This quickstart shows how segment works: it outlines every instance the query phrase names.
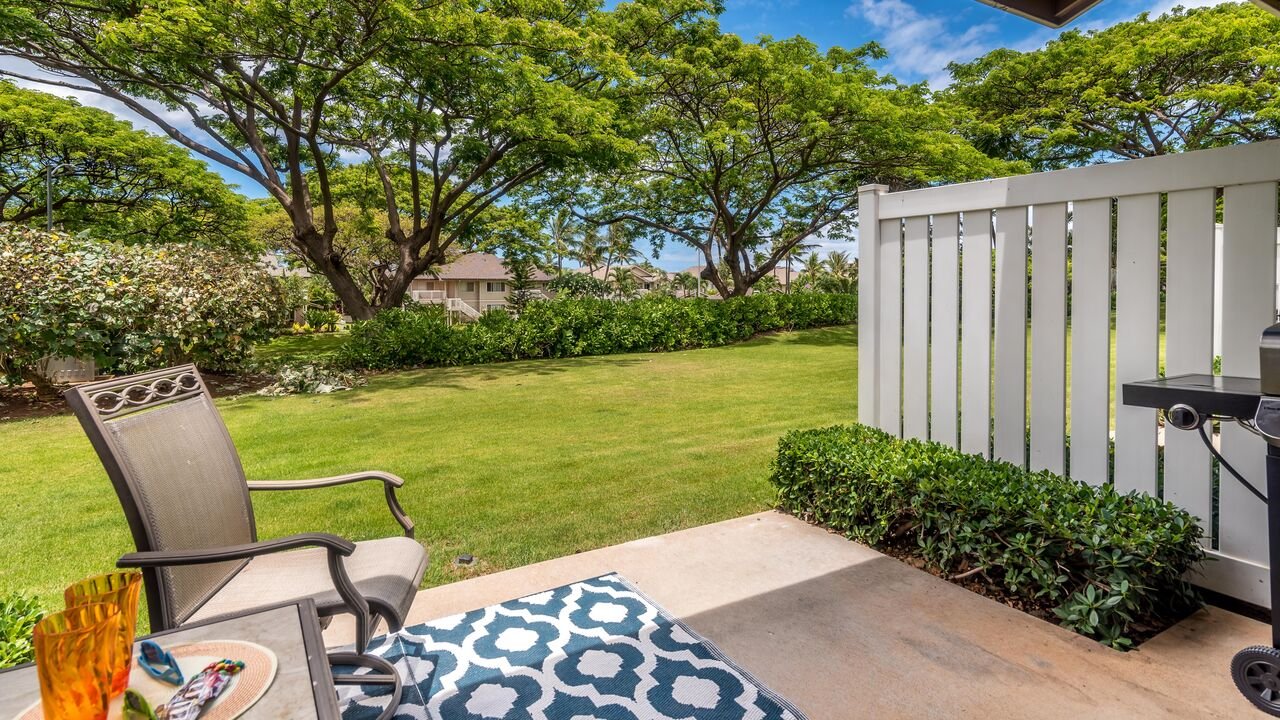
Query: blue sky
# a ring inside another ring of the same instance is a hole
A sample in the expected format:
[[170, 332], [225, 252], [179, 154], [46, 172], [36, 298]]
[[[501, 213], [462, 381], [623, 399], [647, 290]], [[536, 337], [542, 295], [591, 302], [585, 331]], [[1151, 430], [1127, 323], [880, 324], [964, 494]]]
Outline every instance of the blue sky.
[[[1000, 46], [1028, 50], [1040, 47], [1059, 32], [972, 0], [726, 0], [726, 10], [721, 19], [722, 29], [752, 40], [764, 34], [779, 38], [803, 35], [824, 48], [833, 46], [854, 47], [874, 40], [890, 53], [877, 67], [905, 82], [926, 82], [939, 89], [950, 80], [945, 67], [952, 61], [968, 61]], [[1179, 4], [1188, 7], [1220, 4], [1223, 0], [1106, 0], [1067, 28], [1095, 29], [1133, 18], [1141, 12], [1161, 13]], [[95, 95], [42, 87], [57, 94], [74, 96], [84, 104], [104, 108], [149, 130], [158, 129], [114, 101]], [[667, 270], [679, 270], [702, 261], [695, 251], [685, 246], [669, 244], [656, 263]], [[212, 168], [250, 197], [265, 197], [265, 190], [248, 179], [216, 165]], [[27, 65], [0, 56], [0, 67], [28, 74], [39, 74]], [[823, 243], [823, 250], [856, 251], [856, 243]], [[190, 124], [177, 114], [172, 119], [183, 127]]]

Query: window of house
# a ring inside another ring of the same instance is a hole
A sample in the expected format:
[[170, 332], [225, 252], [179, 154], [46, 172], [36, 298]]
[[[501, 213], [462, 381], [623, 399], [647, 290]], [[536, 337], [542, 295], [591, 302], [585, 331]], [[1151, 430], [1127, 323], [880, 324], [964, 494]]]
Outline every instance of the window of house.
[[487, 282], [487, 292], [505, 292], [506, 288], [504, 282]]
[[469, 292], [475, 292], [476, 283], [468, 281], [464, 283], [464, 291]]

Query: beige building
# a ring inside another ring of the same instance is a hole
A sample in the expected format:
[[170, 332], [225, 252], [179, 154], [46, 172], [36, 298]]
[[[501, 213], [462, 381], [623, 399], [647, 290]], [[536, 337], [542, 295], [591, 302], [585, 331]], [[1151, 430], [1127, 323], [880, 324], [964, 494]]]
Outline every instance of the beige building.
[[[510, 274], [498, 256], [487, 253], [470, 253], [459, 256], [452, 262], [413, 280], [410, 286], [410, 295], [416, 302], [440, 304], [468, 319], [473, 319], [491, 308], [506, 308], [510, 292]], [[550, 274], [535, 268], [533, 272], [533, 295], [550, 298], [553, 294], [547, 285], [553, 278]]]
[[624, 269], [628, 271], [635, 282], [637, 291], [643, 294], [655, 289], [662, 280], [660, 275], [641, 265], [614, 265], [606, 269], [604, 266], [591, 270], [587, 268], [580, 268], [579, 271], [601, 280], [612, 282], [618, 269]]

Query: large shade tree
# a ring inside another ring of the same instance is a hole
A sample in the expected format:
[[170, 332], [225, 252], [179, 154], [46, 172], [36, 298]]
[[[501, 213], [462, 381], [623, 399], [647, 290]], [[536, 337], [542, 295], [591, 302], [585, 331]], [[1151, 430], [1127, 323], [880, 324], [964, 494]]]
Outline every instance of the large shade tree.
[[[72, 232], [89, 231], [97, 238], [133, 242], [193, 242], [216, 246], [241, 245], [246, 241], [244, 201], [217, 175], [168, 140], [136, 129], [105, 111], [81, 105], [77, 102], [0, 81], [0, 222], [44, 225], [48, 213], [56, 225]], [[46, 189], [46, 173], [52, 171], [52, 181]]]
[[670, 52], [635, 61], [645, 78], [647, 98], [638, 115], [649, 151], [627, 174], [596, 177], [593, 183], [599, 199], [580, 198], [589, 218], [599, 223], [626, 221], [646, 231], [655, 249], [672, 239], [696, 248], [705, 260], [704, 278], [710, 280], [722, 296], [742, 295], [811, 237], [848, 238], [854, 228], [858, 186], [875, 180], [905, 187], [943, 179], [954, 180], [985, 176], [1003, 169], [959, 136], [947, 108], [930, 103], [926, 88], [901, 86], [867, 66], [881, 51], [873, 45], [853, 51], [836, 48], [823, 52], [803, 38], [746, 42], [708, 22], [677, 30], [687, 37]]
[[950, 66], [955, 81], [948, 94], [973, 110], [978, 120], [970, 131], [976, 143], [994, 154], [1032, 162], [1039, 170], [1118, 159], [1133, 159], [1280, 137], [1280, 19], [1244, 2], [1206, 8], [1175, 11], [1152, 19], [1146, 15], [1102, 30], [1066, 32], [1040, 49], [1024, 52], [1001, 48], [971, 62]]
[[[106, 0], [9, 0], [0, 10], [0, 51], [57, 76], [55, 84], [112, 97], [160, 127], [183, 147], [248, 176], [278, 203], [291, 220], [294, 245], [333, 286], [348, 312], [361, 319], [400, 302], [414, 276], [446, 259], [446, 254], [496, 202], [553, 170], [609, 167], [621, 161], [632, 148], [617, 131], [620, 120], [615, 95], [626, 92], [629, 71], [626, 56], [703, 5], [699, 0], [641, 0], [603, 13], [595, 0], [562, 0], [487, 2], [476, 0], [173, 0], [157, 3]], [[388, 239], [396, 258], [376, 300], [367, 295], [343, 257], [331, 173], [355, 156], [376, 169]]]

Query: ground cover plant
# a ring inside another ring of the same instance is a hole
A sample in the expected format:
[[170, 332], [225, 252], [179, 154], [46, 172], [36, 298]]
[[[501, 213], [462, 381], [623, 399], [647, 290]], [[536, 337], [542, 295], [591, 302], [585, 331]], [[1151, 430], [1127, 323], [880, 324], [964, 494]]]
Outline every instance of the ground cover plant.
[[[394, 472], [407, 480], [399, 495], [432, 559], [424, 584], [429, 586], [765, 510], [774, 497], [764, 472], [780, 434], [813, 423], [843, 423], [856, 415], [857, 335], [851, 326], [770, 335], [732, 346], [687, 352], [530, 361], [373, 374], [368, 385], [333, 394], [263, 397], [250, 394], [216, 400], [251, 479], [298, 479], [372, 468]], [[74, 417], [60, 416], [0, 423], [0, 527], [14, 529], [0, 558], [0, 593], [20, 591], [37, 596], [44, 608], [59, 608], [63, 587], [76, 579], [111, 569], [119, 556], [133, 549], [128, 528], [108, 479]], [[299, 532], [326, 531], [361, 540], [397, 533], [379, 488], [359, 485], [316, 491], [254, 496], [260, 536], [265, 539]], [[450, 560], [465, 552], [478, 558], [474, 567], [454, 567]], [[287, 341], [330, 342], [333, 336], [307, 336]]]
[[1144, 494], [1120, 494], [1109, 487], [1093, 487], [1045, 472], [1033, 473], [1011, 464], [968, 455], [941, 444], [899, 439], [875, 428], [853, 425], [791, 432], [781, 439], [771, 475], [782, 508], [873, 547], [921, 559], [927, 568], [1121, 650], [1178, 619], [1200, 604], [1196, 592], [1183, 577], [1202, 559], [1201, 530], [1185, 510]]
[[503, 311], [490, 311], [473, 324], [450, 323], [440, 306], [426, 306], [383, 312], [370, 321], [355, 324], [345, 345], [337, 351], [336, 362], [347, 368], [382, 369], [424, 366], [465, 365], [533, 358], [563, 358], [633, 352], [669, 351], [718, 346], [744, 340], [763, 332], [848, 324], [856, 320], [856, 296], [841, 294], [803, 293], [788, 295], [764, 293], [720, 301], [694, 298], [649, 297], [628, 302], [583, 298], [533, 302], [516, 318]]

